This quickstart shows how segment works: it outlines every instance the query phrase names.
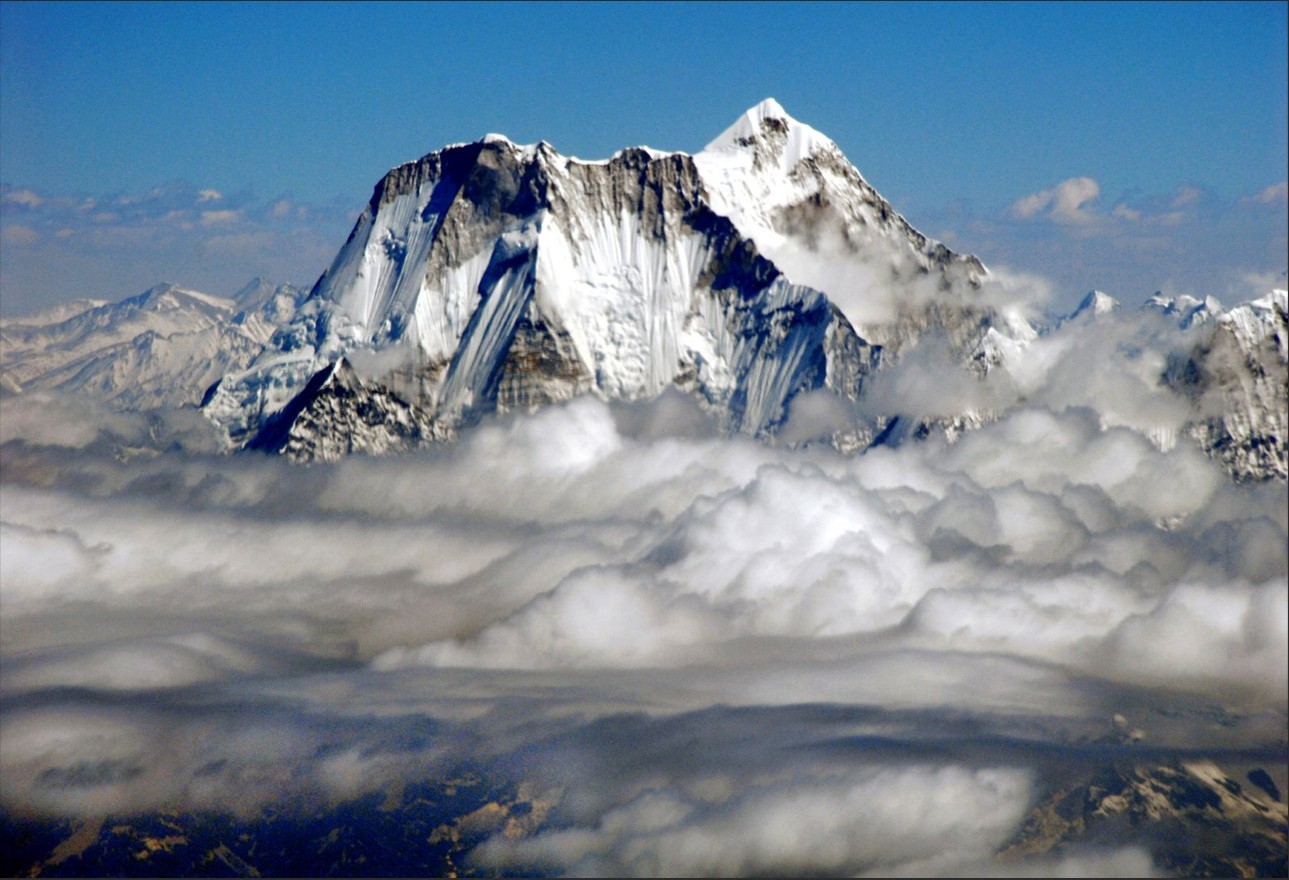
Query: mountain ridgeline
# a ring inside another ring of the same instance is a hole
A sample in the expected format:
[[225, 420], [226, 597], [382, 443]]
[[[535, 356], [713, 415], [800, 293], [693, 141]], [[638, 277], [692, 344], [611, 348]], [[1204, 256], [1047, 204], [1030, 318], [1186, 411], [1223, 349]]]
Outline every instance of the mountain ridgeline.
[[[45, 390], [85, 392], [120, 408], [197, 405], [224, 435], [227, 449], [256, 449], [304, 461], [404, 451], [447, 440], [485, 415], [527, 411], [587, 394], [609, 401], [651, 400], [671, 387], [689, 395], [728, 431], [796, 442], [823, 441], [850, 452], [940, 433], [951, 439], [1020, 405], [1101, 407], [1095, 387], [1047, 400], [1035, 385], [1036, 366], [1078, 359], [1073, 374], [1150, 373], [1148, 393], [1185, 417], [1132, 425], [1166, 447], [1188, 437], [1238, 480], [1286, 479], [1288, 309], [1284, 289], [1225, 311], [1215, 299], [1154, 297], [1129, 318], [1114, 299], [1097, 291], [1071, 315], [1031, 324], [1031, 304], [973, 257], [959, 254], [918, 232], [867, 183], [834, 142], [768, 99], [745, 113], [697, 155], [633, 147], [598, 162], [563, 156], [545, 142], [522, 147], [497, 134], [444, 148], [386, 173], [337, 256], [310, 291], [257, 280], [229, 300], [165, 284], [117, 304], [85, 300], [34, 317], [0, 321], [3, 393]], [[794, 421], [794, 402], [815, 391], [847, 417], [804, 429]], [[940, 387], [930, 404], [891, 377], [919, 363]]]

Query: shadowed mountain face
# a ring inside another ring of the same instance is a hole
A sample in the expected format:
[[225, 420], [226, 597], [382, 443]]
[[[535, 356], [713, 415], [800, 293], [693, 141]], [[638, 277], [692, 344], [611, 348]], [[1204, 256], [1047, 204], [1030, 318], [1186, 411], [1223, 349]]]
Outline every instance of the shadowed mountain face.
[[[1278, 289], [1267, 296], [1225, 311], [1210, 298], [1202, 307], [1206, 320], [1193, 332], [1197, 339], [1189, 349], [1171, 354], [1164, 378], [1165, 385], [1191, 399], [1201, 416], [1187, 426], [1191, 436], [1238, 480], [1277, 478], [1284, 481], [1289, 475], [1289, 377], [1285, 368], [1289, 360], [1289, 295]], [[1188, 310], [1181, 319], [1186, 326], [1195, 325], [1197, 309]]]
[[1248, 769], [1241, 782], [1209, 760], [1173, 761], [1164, 764], [1126, 763], [1110, 764], [1088, 775], [1066, 779], [1054, 785], [1025, 820], [1015, 840], [1000, 852], [1002, 862], [1131, 835], [1152, 852], [1156, 866], [1175, 876], [1279, 877], [1287, 874], [1287, 841], [1286, 804], [1265, 768]]

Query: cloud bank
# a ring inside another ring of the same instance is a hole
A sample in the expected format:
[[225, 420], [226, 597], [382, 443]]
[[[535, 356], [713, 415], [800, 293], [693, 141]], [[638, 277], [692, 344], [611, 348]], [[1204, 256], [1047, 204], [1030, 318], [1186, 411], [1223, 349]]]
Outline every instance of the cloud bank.
[[1093, 745], [1124, 715], [1156, 757], [1283, 753], [1289, 652], [1284, 485], [1235, 485], [1189, 444], [1163, 449], [1150, 433], [1176, 414], [1143, 412], [1116, 360], [1077, 393], [1064, 349], [1045, 354], [1046, 370], [989, 393], [1025, 394], [1027, 403], [953, 444], [935, 439], [846, 458], [822, 447], [778, 448], [720, 435], [686, 397], [612, 407], [592, 398], [478, 426], [456, 445], [401, 457], [296, 467], [261, 455], [214, 456], [200, 422], [105, 413], [50, 396], [4, 397], [0, 516], [0, 807], [16, 815], [89, 816], [169, 809], [256, 812], [295, 797], [328, 804], [473, 766], [538, 804], [523, 825], [480, 814], [451, 827], [474, 832], [467, 864], [485, 871], [591, 874], [902, 873], [1150, 873], [1154, 866], [1139, 840], [1110, 838], [1102, 847], [1010, 863], [997, 860], [1057, 768], [1094, 767], [1139, 746]]

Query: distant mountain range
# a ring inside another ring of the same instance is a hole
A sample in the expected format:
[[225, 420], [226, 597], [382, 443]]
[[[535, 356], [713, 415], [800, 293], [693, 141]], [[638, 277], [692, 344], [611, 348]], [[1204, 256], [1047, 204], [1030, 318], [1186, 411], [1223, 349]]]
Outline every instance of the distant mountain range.
[[306, 292], [288, 285], [276, 286], [257, 278], [230, 300], [162, 283], [139, 295], [115, 303], [80, 299], [31, 316], [0, 321], [0, 363], [5, 388], [10, 391], [54, 390], [86, 394], [128, 410], [199, 404], [205, 390], [229, 371], [245, 368], [261, 351], [278, 327], [289, 320]]

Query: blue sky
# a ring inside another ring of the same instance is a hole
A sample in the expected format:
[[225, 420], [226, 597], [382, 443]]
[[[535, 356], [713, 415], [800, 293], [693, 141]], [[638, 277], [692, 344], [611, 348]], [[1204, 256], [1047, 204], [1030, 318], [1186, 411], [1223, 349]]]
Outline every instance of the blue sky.
[[225, 295], [256, 274], [308, 284], [324, 269], [377, 180], [388, 168], [453, 142], [499, 131], [522, 143], [546, 139], [563, 152], [594, 159], [639, 142], [665, 149], [698, 150], [748, 106], [774, 95], [791, 114], [830, 135], [874, 186], [922, 230], [986, 261], [1051, 278], [1057, 306], [1095, 285], [1134, 303], [1156, 289], [1242, 299], [1286, 270], [1285, 168], [1289, 163], [1287, 4], [805, 4], [302, 4], [5, 4], [0, 11], [0, 310], [11, 315], [75, 295], [118, 299], [165, 279]]

